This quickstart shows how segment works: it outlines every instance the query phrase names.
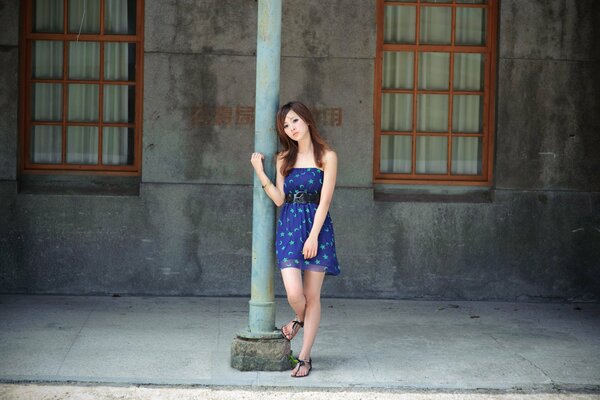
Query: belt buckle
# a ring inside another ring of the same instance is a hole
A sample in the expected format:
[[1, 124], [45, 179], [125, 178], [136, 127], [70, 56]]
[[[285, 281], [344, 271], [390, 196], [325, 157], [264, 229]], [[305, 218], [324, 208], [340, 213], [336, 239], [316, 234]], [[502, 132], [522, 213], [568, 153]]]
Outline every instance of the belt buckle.
[[305, 204], [306, 202], [305, 194], [306, 196], [307, 192], [303, 191], [298, 191], [300, 192], [295, 192], [293, 196], [293, 202], [296, 203]]

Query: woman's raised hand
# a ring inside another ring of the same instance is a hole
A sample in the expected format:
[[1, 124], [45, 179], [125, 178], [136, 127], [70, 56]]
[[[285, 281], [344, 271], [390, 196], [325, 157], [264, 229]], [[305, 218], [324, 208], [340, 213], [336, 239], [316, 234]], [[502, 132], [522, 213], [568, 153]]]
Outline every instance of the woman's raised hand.
[[251, 163], [257, 173], [258, 173], [262, 172], [264, 168], [263, 165], [264, 156], [263, 154], [258, 152], [254, 152], [251, 157]]

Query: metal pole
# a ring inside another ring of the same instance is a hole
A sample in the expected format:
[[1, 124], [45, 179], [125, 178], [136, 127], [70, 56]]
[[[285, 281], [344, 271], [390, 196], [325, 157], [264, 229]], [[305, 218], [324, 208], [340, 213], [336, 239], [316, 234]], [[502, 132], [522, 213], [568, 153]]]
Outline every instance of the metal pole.
[[[266, 174], [274, 181], [275, 175], [275, 154], [277, 150], [277, 138], [275, 120], [279, 102], [280, 76], [281, 30], [282, 0], [258, 0], [257, 56], [256, 78], [255, 127], [255, 150], [265, 155], [264, 165]], [[249, 303], [249, 332], [242, 336], [258, 338], [275, 338], [280, 336], [275, 327], [274, 276], [275, 265], [274, 254], [275, 224], [275, 206], [265, 193], [258, 178], [254, 174], [253, 201], [252, 271], [251, 286], [251, 299]]]

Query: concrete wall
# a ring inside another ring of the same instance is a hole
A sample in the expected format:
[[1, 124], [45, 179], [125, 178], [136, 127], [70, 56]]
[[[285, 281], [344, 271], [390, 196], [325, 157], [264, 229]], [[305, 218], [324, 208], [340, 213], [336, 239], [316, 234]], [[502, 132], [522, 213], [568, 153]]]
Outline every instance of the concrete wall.
[[[562, 299], [599, 301], [600, 295], [600, 177], [598, 76], [599, 6], [592, 0], [503, 0], [501, 4], [498, 77], [495, 184], [488, 195], [490, 202], [469, 202], [460, 197], [436, 195], [444, 188], [421, 194], [410, 187], [392, 201], [374, 200], [379, 189], [372, 184], [374, 55], [375, 51], [375, 1], [356, 0], [284, 2], [281, 100], [299, 99], [320, 110], [342, 109], [342, 126], [324, 123], [321, 130], [340, 155], [339, 179], [332, 209], [342, 276], [326, 279], [324, 290], [326, 296], [471, 299]], [[239, 107], [254, 106], [255, 68], [256, 2], [243, 0], [167, 1], [146, 0], [145, 23], [143, 166], [139, 196], [23, 193], [17, 191], [16, 108], [18, 59], [17, 0], [0, 4], [0, 22], [8, 21], [0, 37], [1, 65], [1, 112], [9, 117], [0, 122], [0, 292], [48, 293], [249, 295], [250, 282], [252, 171], [248, 159], [253, 147], [253, 125], [234, 119]], [[234, 115], [227, 123], [206, 123], [204, 113], [218, 107], [229, 109]], [[283, 295], [280, 279], [276, 278], [276, 292]]]
[[2, 116], [0, 120], [0, 181], [5, 180], [15, 181], [16, 177], [17, 166], [16, 162], [17, 142], [17, 103], [14, 99], [18, 99], [19, 40], [18, 21], [19, 1], [0, 1], [0, 26], [4, 27], [0, 31], [0, 112]]
[[600, 81], [598, 74], [600, 67], [600, 31], [597, 20], [600, 16], [600, 4], [592, 0], [575, 1], [569, 0], [538, 1], [528, 0], [505, 0], [501, 2], [499, 82], [497, 123], [496, 172], [496, 187], [501, 189], [600, 191], [600, 134]]

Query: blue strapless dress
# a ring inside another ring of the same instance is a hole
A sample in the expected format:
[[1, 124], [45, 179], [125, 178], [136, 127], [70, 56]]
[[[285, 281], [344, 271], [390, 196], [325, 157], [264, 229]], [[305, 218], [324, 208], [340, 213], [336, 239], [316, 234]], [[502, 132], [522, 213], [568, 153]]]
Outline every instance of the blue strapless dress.
[[[279, 268], [296, 268], [306, 270], [324, 272], [328, 275], [339, 275], [340, 270], [337, 258], [332, 220], [328, 212], [318, 238], [318, 251], [316, 257], [309, 259], [304, 259], [302, 252], [305, 240], [307, 239], [312, 228], [315, 215], [318, 205], [314, 203], [285, 203], [281, 208], [277, 224], [276, 243], [276, 252]], [[293, 168], [284, 181], [284, 193], [286, 194], [304, 191], [308, 193], [320, 193], [323, 185], [323, 171], [317, 168]]]

